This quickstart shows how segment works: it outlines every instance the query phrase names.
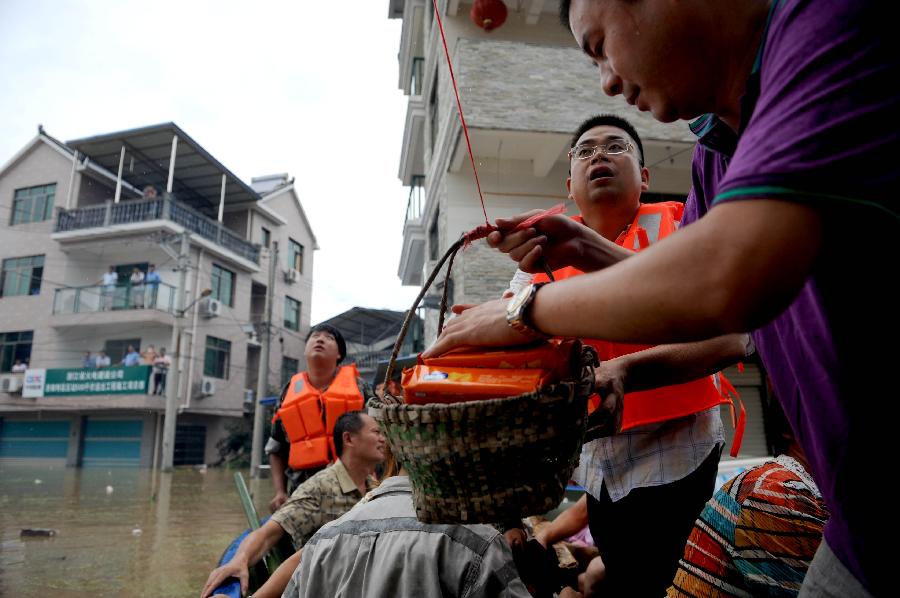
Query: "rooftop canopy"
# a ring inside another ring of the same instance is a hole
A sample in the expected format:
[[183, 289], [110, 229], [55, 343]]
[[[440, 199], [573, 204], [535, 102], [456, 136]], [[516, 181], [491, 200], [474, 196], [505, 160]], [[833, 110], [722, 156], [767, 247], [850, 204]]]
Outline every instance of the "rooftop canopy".
[[160, 192], [167, 190], [170, 176], [169, 166], [173, 151], [173, 139], [177, 138], [171, 189], [178, 199], [206, 212], [215, 212], [218, 208], [222, 192], [223, 176], [225, 181], [224, 201], [226, 205], [236, 203], [260, 200], [260, 195], [230, 171], [173, 122], [160, 124], [68, 141], [67, 145], [113, 173], [118, 173], [121, 160], [122, 170], [122, 179], [139, 189], [152, 185]]

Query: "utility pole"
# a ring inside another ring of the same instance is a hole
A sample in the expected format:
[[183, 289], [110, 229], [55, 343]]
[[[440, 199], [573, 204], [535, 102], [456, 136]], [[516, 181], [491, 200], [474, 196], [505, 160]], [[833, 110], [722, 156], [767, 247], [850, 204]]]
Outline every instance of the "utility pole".
[[269, 362], [271, 339], [271, 325], [274, 294], [274, 288], [278, 262], [278, 241], [273, 241], [270, 253], [269, 272], [266, 301], [265, 319], [262, 332], [266, 337], [262, 345], [259, 366], [251, 449], [251, 478], [258, 478], [262, 456], [264, 420], [264, 410], [261, 400], [267, 393], [268, 387]]
[[189, 254], [189, 238], [187, 232], [181, 232], [180, 237], [180, 248], [177, 259], [179, 275], [174, 304], [174, 319], [170, 347], [170, 353], [173, 365], [166, 378], [166, 403], [163, 429], [162, 466], [162, 471], [173, 471], [174, 451], [178, 402], [178, 392], [181, 356], [181, 334], [184, 300]]

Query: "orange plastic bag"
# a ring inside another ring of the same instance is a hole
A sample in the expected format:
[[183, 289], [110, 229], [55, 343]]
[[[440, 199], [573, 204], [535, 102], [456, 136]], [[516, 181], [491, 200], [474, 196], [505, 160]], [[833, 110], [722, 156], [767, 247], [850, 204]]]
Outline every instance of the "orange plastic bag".
[[402, 385], [404, 392], [405, 402], [411, 404], [448, 403], [490, 399], [507, 397], [535, 391], [548, 382], [551, 377], [542, 369], [500, 369], [461, 367], [447, 367], [421, 364], [403, 371]]
[[439, 357], [425, 359], [420, 362], [425, 365], [437, 367], [458, 367], [500, 369], [537, 369], [552, 373], [557, 380], [570, 376], [571, 364], [577, 362], [578, 356], [575, 352], [578, 341], [554, 339], [522, 348], [489, 350], [466, 348], [455, 349]]

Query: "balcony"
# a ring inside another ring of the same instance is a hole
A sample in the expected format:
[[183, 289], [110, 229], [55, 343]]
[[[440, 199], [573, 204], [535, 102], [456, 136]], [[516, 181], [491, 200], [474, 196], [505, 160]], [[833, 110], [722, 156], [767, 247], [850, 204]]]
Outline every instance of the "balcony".
[[[96, 285], [76, 287], [67, 287], [56, 289], [54, 297], [52, 324], [56, 327], [88, 327], [95, 328], [100, 325], [156, 322], [165, 325], [170, 325], [175, 309], [176, 288], [164, 283], [159, 283], [156, 289], [147, 284], [136, 286], [130, 284], [108, 287], [104, 285]], [[84, 317], [86, 313], [98, 315]]]
[[425, 226], [423, 221], [425, 205], [424, 177], [417, 176], [413, 178], [408, 200], [403, 232], [403, 244], [400, 264], [398, 270], [398, 275], [404, 285], [422, 285], [422, 268], [424, 263], [425, 245]]
[[103, 205], [59, 211], [54, 233], [64, 233], [160, 221], [174, 223], [258, 266], [260, 248], [198, 211], [168, 197], [143, 200], [129, 200], [114, 204], [110, 199]]

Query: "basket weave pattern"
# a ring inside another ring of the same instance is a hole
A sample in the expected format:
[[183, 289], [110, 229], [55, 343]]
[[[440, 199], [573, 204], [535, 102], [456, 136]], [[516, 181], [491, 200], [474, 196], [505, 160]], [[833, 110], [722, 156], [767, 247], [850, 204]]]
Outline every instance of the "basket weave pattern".
[[373, 400], [369, 403], [371, 413], [380, 422], [394, 453], [409, 473], [418, 519], [430, 523], [497, 523], [543, 513], [556, 507], [562, 499], [566, 485], [577, 463], [584, 434], [587, 400], [591, 392], [595, 354], [588, 348], [583, 351], [580, 370], [575, 379], [551, 385], [538, 392], [498, 399], [447, 404], [412, 405]]

